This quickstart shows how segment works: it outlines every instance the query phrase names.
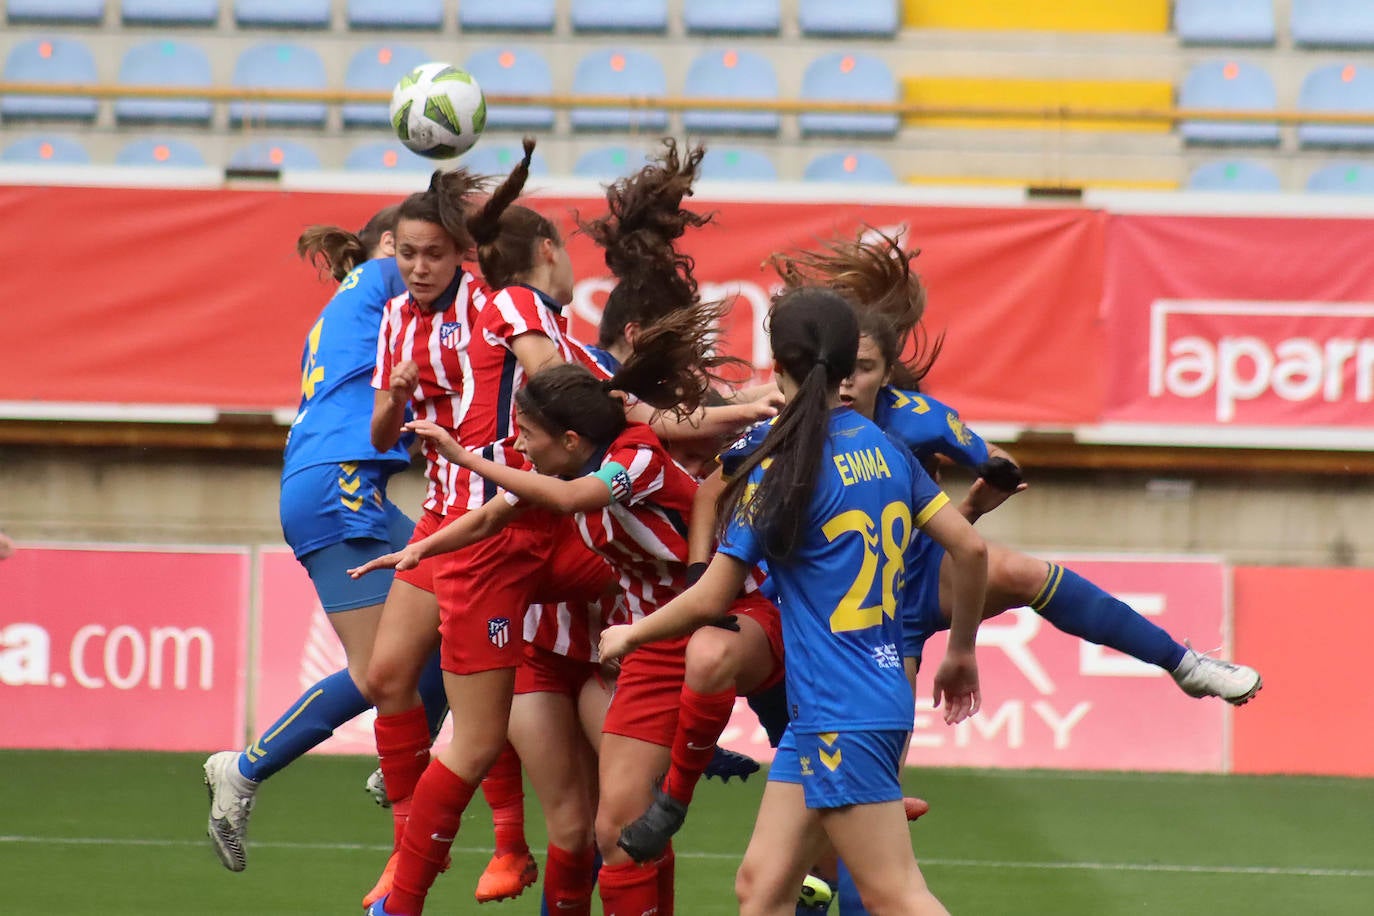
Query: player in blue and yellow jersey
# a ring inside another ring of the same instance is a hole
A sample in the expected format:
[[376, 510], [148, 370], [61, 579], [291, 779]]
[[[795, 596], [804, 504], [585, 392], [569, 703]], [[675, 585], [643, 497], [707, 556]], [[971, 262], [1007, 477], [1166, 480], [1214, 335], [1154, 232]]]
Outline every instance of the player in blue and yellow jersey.
[[[386, 498], [387, 479], [410, 464], [406, 441], [381, 452], [369, 442], [368, 423], [374, 398], [370, 382], [384, 303], [405, 289], [392, 254], [395, 206], [377, 213], [357, 235], [334, 227], [311, 227], [298, 240], [298, 253], [332, 274], [340, 284], [308, 334], [302, 358], [301, 401], [287, 440], [281, 484], [280, 515], [284, 538], [311, 577], [321, 604], [343, 645], [349, 665], [314, 685], [245, 750], [217, 752], [205, 762], [205, 779], [211, 802], [208, 833], [224, 866], [235, 872], [246, 868], [246, 826], [258, 786], [372, 705], [361, 690], [381, 612], [392, 579], [390, 574], [359, 582], [350, 578], [345, 570], [374, 555], [405, 545], [414, 523]], [[432, 725], [436, 726], [446, 710], [436, 658], [422, 681]]]
[[838, 387], [853, 371], [859, 331], [850, 305], [832, 291], [804, 287], [780, 297], [770, 319], [770, 337], [778, 382], [788, 402], [772, 429], [723, 494], [721, 546], [697, 583], [652, 616], [602, 633], [602, 658], [612, 658], [719, 618], [757, 563], [767, 560], [780, 597], [792, 719], [778, 752], [736, 886], [742, 915], [790, 912], [803, 877], [827, 839], [849, 862], [864, 901], [881, 912], [922, 914], [946, 912], [925, 884], [910, 848], [899, 780], [901, 755], [914, 715], [913, 698], [901, 668], [899, 618], [913, 534], [918, 527], [944, 543], [959, 572], [949, 650], [935, 677], [935, 702], [944, 701], [946, 722], [959, 722], [976, 711], [980, 702], [974, 640], [985, 585], [986, 551], [980, 539], [929, 478], [877, 426], [840, 404]]

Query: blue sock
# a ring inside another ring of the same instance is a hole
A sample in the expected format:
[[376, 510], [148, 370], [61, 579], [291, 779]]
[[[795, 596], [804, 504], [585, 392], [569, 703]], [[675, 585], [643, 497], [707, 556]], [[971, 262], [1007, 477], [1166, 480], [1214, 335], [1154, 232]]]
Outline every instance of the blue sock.
[[328, 738], [337, 727], [353, 719], [371, 706], [358, 689], [347, 670], [343, 669], [332, 674], [311, 687], [271, 726], [239, 756], [238, 767], [241, 774], [260, 783]]
[[[596, 880], [603, 863], [603, 858], [598, 849], [596, 852], [592, 868], [592, 887], [595, 888]], [[548, 906], [547, 900], [541, 892], [540, 897], [540, 916], [551, 916]]]
[[1049, 573], [1045, 584], [1030, 606], [1058, 629], [1093, 643], [1107, 646], [1172, 672], [1182, 660], [1186, 649], [1161, 628], [1097, 586], [1057, 564], [1049, 564]]
[[449, 710], [440, 663], [439, 653], [435, 652], [428, 661], [420, 677], [418, 688], [429, 725], [431, 738], [437, 737]]
[[838, 902], [838, 916], [867, 916], [868, 912], [863, 906], [858, 890], [848, 869], [842, 860], [838, 860], [837, 867], [836, 898]]

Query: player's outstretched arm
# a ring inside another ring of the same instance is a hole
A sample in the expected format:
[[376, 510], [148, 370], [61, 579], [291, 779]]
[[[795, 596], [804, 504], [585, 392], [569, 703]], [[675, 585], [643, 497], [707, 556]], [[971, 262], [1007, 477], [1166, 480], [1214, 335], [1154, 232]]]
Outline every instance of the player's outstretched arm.
[[632, 624], [609, 627], [601, 633], [600, 658], [605, 661], [621, 657], [639, 646], [686, 634], [724, 615], [746, 582], [750, 568], [738, 559], [718, 553], [712, 560], [700, 580], [662, 607]]
[[425, 538], [408, 545], [400, 551], [381, 556], [361, 566], [347, 571], [354, 580], [377, 569], [392, 568], [403, 571], [414, 568], [425, 558], [458, 550], [491, 536], [501, 530], [521, 509], [509, 502], [503, 494], [499, 494], [479, 508], [463, 514]]
[[754, 401], [704, 407], [685, 417], [671, 412], [656, 411], [641, 402], [627, 410], [627, 417], [638, 422], [647, 422], [664, 441], [704, 438], [726, 438], [737, 435], [753, 424], [777, 415], [778, 410], [772, 399], [765, 399]]

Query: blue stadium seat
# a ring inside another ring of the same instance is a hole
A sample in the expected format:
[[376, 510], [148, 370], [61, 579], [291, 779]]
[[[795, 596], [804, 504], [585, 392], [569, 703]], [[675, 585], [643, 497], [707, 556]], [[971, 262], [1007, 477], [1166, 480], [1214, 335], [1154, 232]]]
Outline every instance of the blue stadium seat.
[[575, 31], [599, 31], [661, 33], [667, 30], [668, 16], [666, 0], [571, 0], [571, 24]]
[[[350, 90], [376, 90], [391, 91], [402, 76], [418, 66], [431, 60], [425, 51], [413, 46], [389, 43], [365, 46], [353, 55], [345, 72], [344, 87]], [[388, 106], [384, 103], [345, 103], [340, 110], [344, 127], [369, 126], [386, 127], [390, 125]]]
[[123, 147], [116, 155], [115, 162], [119, 165], [175, 167], [202, 167], [206, 164], [202, 153], [195, 145], [184, 139], [148, 137], [134, 140]]
[[347, 8], [347, 23], [350, 29], [390, 29], [438, 30], [442, 28], [444, 12], [442, 0], [349, 0]]
[[648, 160], [642, 152], [635, 152], [623, 146], [603, 146], [585, 152], [577, 159], [572, 172], [575, 177], [590, 178], [605, 181], [613, 180], [630, 174]]
[[[624, 49], [592, 52], [580, 60], [574, 74], [572, 90], [575, 95], [625, 95], [645, 97], [663, 96], [667, 94], [666, 77], [661, 63], [651, 55], [640, 51]], [[661, 109], [589, 108], [573, 108], [569, 117], [574, 130], [627, 130], [666, 131], [668, 124], [667, 112]]]
[[814, 158], [806, 167], [802, 178], [808, 181], [868, 183], [893, 183], [898, 179], [887, 161], [872, 153], [856, 151], [823, 154]]
[[[549, 64], [535, 48], [508, 46], [481, 50], [471, 55], [463, 65], [488, 95], [546, 95], [554, 92], [553, 80]], [[488, 104], [486, 126], [491, 128], [547, 130], [553, 128], [555, 115], [552, 108], [505, 106]]]
[[709, 180], [729, 180], [774, 181], [778, 178], [776, 168], [767, 155], [759, 151], [747, 149], [708, 148], [701, 165], [701, 178]]
[[215, 25], [219, 17], [220, 0], [121, 0], [121, 22], [126, 25], [184, 25], [207, 26]]
[[1318, 169], [1309, 177], [1306, 187], [1307, 192], [1339, 194], [1374, 194], [1374, 167], [1367, 163], [1347, 161], [1333, 163]]
[[74, 139], [60, 136], [26, 136], [12, 142], [0, 154], [0, 162], [12, 163], [70, 165], [85, 164], [90, 161], [89, 154], [81, 143]]
[[[238, 57], [233, 70], [232, 86], [246, 88], [297, 89], [323, 90], [327, 88], [324, 65], [316, 51], [303, 45], [283, 43], [263, 43], [246, 48]], [[230, 123], [237, 126], [243, 123], [288, 124], [323, 126], [326, 116], [326, 104], [314, 102], [231, 102], [229, 108]]]
[[[777, 99], [779, 95], [777, 76], [768, 58], [754, 52], [732, 49], [705, 51], [692, 61], [685, 80], [684, 95], [690, 97], [707, 97], [741, 99]], [[776, 134], [781, 120], [776, 112], [760, 111], [722, 111], [686, 110], [682, 116], [686, 131], [706, 133], [727, 132]]]
[[[1226, 110], [1273, 110], [1277, 108], [1277, 92], [1273, 81], [1265, 70], [1258, 66], [1232, 61], [1215, 60], [1197, 64], [1185, 77], [1179, 91], [1178, 100], [1179, 107]], [[1278, 144], [1280, 136], [1277, 123], [1251, 123], [1204, 121], [1183, 121], [1179, 130], [1186, 143], [1213, 143]]]
[[894, 37], [899, 31], [899, 16], [897, 0], [800, 0], [798, 16], [801, 33], [806, 36], [849, 36]]
[[[1319, 67], [1310, 72], [1301, 85], [1298, 106], [1299, 111], [1314, 111], [1356, 113], [1374, 113], [1374, 70], [1363, 66], [1348, 64], [1332, 64]], [[1338, 146], [1367, 147], [1374, 146], [1374, 126], [1327, 124], [1300, 124], [1297, 133], [1300, 146]]]
[[1266, 166], [1256, 162], [1244, 160], [1207, 162], [1193, 171], [1188, 181], [1187, 189], [1198, 191], [1230, 191], [1277, 192], [1282, 188], [1276, 174]]
[[[480, 142], [473, 149], [461, 156], [458, 163], [472, 172], [488, 175], [503, 176], [509, 173], [523, 156], [523, 149], [519, 143]], [[536, 150], [531, 162], [530, 175], [541, 176], [550, 174], [547, 163], [542, 154]]]
[[52, 23], [65, 25], [80, 24], [99, 24], [104, 18], [104, 0], [7, 0], [7, 22], [12, 23]]
[[235, 22], [241, 27], [298, 28], [328, 28], [330, 24], [331, 0], [235, 0], [234, 11]]
[[780, 3], [776, 0], [694, 0], [684, 5], [682, 17], [687, 32], [697, 34], [777, 34], [780, 26]]
[[[81, 41], [70, 38], [36, 38], [23, 41], [11, 48], [3, 69], [3, 79], [7, 81], [61, 84], [92, 84], [98, 82], [95, 60], [90, 49]], [[97, 113], [97, 100], [90, 97], [6, 96], [0, 99], [0, 115], [5, 118], [94, 120]]]
[[1308, 47], [1374, 47], [1374, 5], [1366, 0], [1292, 0], [1290, 21], [1294, 45]]
[[345, 159], [344, 168], [350, 170], [375, 171], [432, 172], [439, 163], [413, 153], [397, 141], [383, 141], [365, 142], [353, 148]]
[[285, 139], [270, 139], [252, 142], [233, 151], [227, 167], [239, 169], [319, 169], [320, 159], [314, 149], [299, 142]]
[[555, 23], [555, 0], [462, 0], [458, 9], [458, 21], [461, 28], [475, 30], [487, 29], [498, 30], [543, 32], [553, 31]]
[[1246, 45], [1272, 45], [1275, 40], [1275, 20], [1272, 0], [1175, 0], [1174, 17], [1175, 30], [1182, 43], [1208, 45], [1223, 44]]
[[[898, 101], [898, 86], [890, 70], [881, 59], [868, 55], [848, 53], [834, 53], [819, 58], [808, 66], [803, 76], [801, 95], [802, 100], [882, 102], [890, 103]], [[802, 135], [850, 135], [895, 136], [899, 126], [898, 115], [894, 114], [805, 113], [798, 116]]]
[[[127, 51], [119, 69], [118, 82], [123, 85], [145, 86], [208, 87], [212, 85], [211, 65], [207, 54], [198, 46], [165, 38], [136, 44]], [[213, 105], [209, 100], [128, 98], [116, 100], [113, 114], [120, 123], [160, 121], [169, 121], [206, 124], [212, 119]]]

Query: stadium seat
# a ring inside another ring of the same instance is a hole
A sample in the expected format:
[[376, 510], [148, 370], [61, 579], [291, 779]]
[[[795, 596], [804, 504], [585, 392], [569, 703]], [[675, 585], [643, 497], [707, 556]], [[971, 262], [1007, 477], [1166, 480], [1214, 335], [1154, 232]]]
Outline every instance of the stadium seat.
[[[487, 95], [546, 95], [554, 92], [553, 79], [548, 62], [534, 48], [508, 46], [481, 50], [471, 55], [464, 64], [464, 68], [474, 77]], [[548, 130], [553, 128], [555, 115], [550, 107], [502, 106], [488, 103], [486, 124], [488, 128]]]
[[[904, 27], [910, 29], [942, 29], [1010, 32], [1019, 31], [1045, 32], [1166, 34], [1169, 30], [1170, 0], [1056, 0], [1048, 3], [1043, 0], [904, 0]], [[848, 0], [819, 0], [847, 10]]]
[[[497, 176], [503, 176], [510, 172], [523, 156], [523, 149], [519, 143], [480, 142], [475, 147], [460, 158], [459, 163], [470, 171], [481, 174]], [[542, 153], [536, 150], [531, 162], [530, 174], [536, 176], [549, 175], [549, 170]]]
[[[92, 84], [99, 81], [92, 51], [81, 41], [70, 38], [36, 38], [23, 41], [12, 47], [3, 67], [3, 79], [7, 81], [61, 84]], [[0, 99], [0, 117], [20, 119], [68, 119], [92, 121], [97, 115], [97, 100], [91, 97], [25, 96], [6, 96]]]
[[682, 18], [687, 32], [695, 34], [777, 34], [780, 26], [780, 3], [776, 0], [693, 0], [683, 6]]
[[[666, 0], [572, 0], [570, 18], [574, 31], [599, 31], [661, 33], [667, 30], [668, 16]], [[691, 0], [694, 5], [699, 0]]]
[[730, 180], [775, 181], [777, 177], [776, 169], [770, 158], [760, 151], [745, 149], [708, 148], [701, 165], [701, 178], [709, 180]]
[[[740, 99], [777, 99], [779, 95], [777, 78], [770, 60], [755, 52], [731, 49], [706, 51], [692, 61], [687, 74], [683, 95], [690, 97], [706, 97]], [[684, 127], [690, 132], [712, 133], [727, 132], [776, 134], [779, 128], [780, 118], [775, 111], [723, 111], [685, 110], [683, 116]]]
[[275, 170], [290, 169], [319, 169], [320, 161], [315, 150], [297, 141], [281, 139], [270, 139], [252, 142], [234, 151], [227, 166], [234, 169]]
[[125, 25], [180, 25], [211, 26], [216, 24], [219, 18], [220, 0], [121, 0], [121, 22]]
[[[667, 94], [666, 79], [662, 65], [655, 57], [644, 52], [626, 49], [594, 52], [580, 59], [574, 75], [572, 87], [573, 94], [590, 95], [625, 95], [641, 97], [660, 97]], [[571, 126], [576, 130], [623, 130], [662, 131], [668, 128], [668, 115], [663, 109], [592, 108], [578, 107], [570, 111]]]
[[350, 170], [373, 171], [415, 171], [425, 173], [432, 172], [440, 163], [415, 154], [396, 141], [383, 141], [365, 142], [353, 148], [345, 159], [344, 168]]
[[1348, 161], [1333, 163], [1318, 169], [1309, 177], [1306, 186], [1307, 192], [1341, 194], [1374, 194], [1374, 167], [1366, 163]]
[[331, 6], [330, 0], [234, 0], [234, 18], [239, 27], [291, 28], [324, 29], [330, 26]]
[[1208, 162], [1194, 170], [1188, 180], [1187, 189], [1198, 191], [1231, 191], [1276, 192], [1281, 188], [1279, 178], [1271, 169], [1259, 163], [1246, 160]]
[[555, 23], [555, 0], [462, 0], [458, 8], [458, 21], [461, 28], [475, 30], [489, 29], [496, 30], [548, 32], [553, 30]]
[[30, 164], [43, 164], [66, 165], [85, 164], [90, 161], [89, 154], [81, 143], [74, 139], [60, 136], [27, 136], [10, 143], [0, 154], [0, 162]]
[[[1374, 113], [1374, 70], [1363, 66], [1348, 64], [1332, 64], [1319, 67], [1310, 72], [1301, 85], [1298, 104], [1298, 110], [1351, 113]], [[1331, 124], [1300, 124], [1297, 131], [1300, 146], [1334, 147], [1338, 146], [1365, 147], [1374, 146], [1374, 126]]]
[[899, 29], [898, 0], [800, 0], [798, 18], [802, 35], [823, 37], [838, 36], [895, 37]]
[[[391, 91], [403, 75], [431, 59], [424, 50], [413, 46], [389, 43], [365, 46], [353, 55], [345, 72], [344, 87], [349, 90]], [[386, 127], [390, 124], [388, 106], [384, 103], [346, 103], [341, 108], [342, 123], [346, 127]]]
[[1374, 47], [1374, 5], [1366, 0], [1292, 0], [1290, 23], [1294, 44], [1301, 47]]
[[7, 0], [7, 21], [14, 24], [27, 23], [49, 23], [65, 25], [99, 24], [104, 18], [104, 0]]
[[[874, 56], [850, 53], [834, 53], [818, 58], [808, 66], [803, 76], [801, 94], [803, 100], [880, 102], [892, 103], [898, 100], [898, 87], [890, 70], [882, 60]], [[899, 120], [897, 114], [823, 113], [801, 113], [799, 123], [803, 136], [822, 135], [853, 135], [894, 136], [898, 130]]]
[[893, 183], [898, 179], [887, 161], [872, 153], [855, 151], [823, 154], [814, 158], [806, 167], [802, 178], [808, 181], [870, 183]]
[[442, 29], [444, 13], [442, 0], [349, 0], [347, 7], [347, 23], [349, 28], [361, 30], [396, 29], [437, 30]]
[[1275, 40], [1275, 20], [1272, 0], [1176, 0], [1174, 14], [1175, 30], [1181, 42], [1188, 44], [1210, 45], [1221, 44], [1250, 45], [1272, 45]]
[[[119, 84], [137, 86], [208, 87], [212, 85], [211, 65], [207, 54], [198, 46], [168, 39], [159, 39], [134, 45], [126, 53], [120, 66], [118, 80]], [[209, 100], [124, 98], [114, 102], [115, 120], [121, 123], [168, 121], [207, 124], [212, 119], [213, 105]]]
[[647, 160], [647, 157], [622, 146], [603, 146], [585, 152], [576, 160], [572, 172], [575, 177], [589, 178], [606, 181], [615, 179], [628, 175]]
[[134, 140], [120, 149], [116, 156], [115, 161], [117, 165], [183, 167], [202, 167], [206, 164], [203, 155], [195, 145], [184, 139], [148, 137]]
[[[1178, 101], [1179, 107], [1226, 110], [1275, 110], [1277, 106], [1277, 92], [1273, 81], [1265, 70], [1258, 66], [1232, 61], [1215, 60], [1199, 64], [1187, 73], [1180, 88]], [[1278, 144], [1280, 137], [1278, 123], [1251, 123], [1204, 121], [1183, 121], [1179, 129], [1185, 142], [1203, 143]]]
[[[246, 88], [299, 89], [322, 90], [327, 88], [324, 65], [316, 51], [303, 45], [283, 43], [264, 43], [249, 47], [238, 56], [233, 71], [232, 86]], [[230, 124], [237, 126], [244, 123], [287, 124], [323, 126], [326, 116], [326, 104], [315, 102], [231, 102], [229, 109]]]

